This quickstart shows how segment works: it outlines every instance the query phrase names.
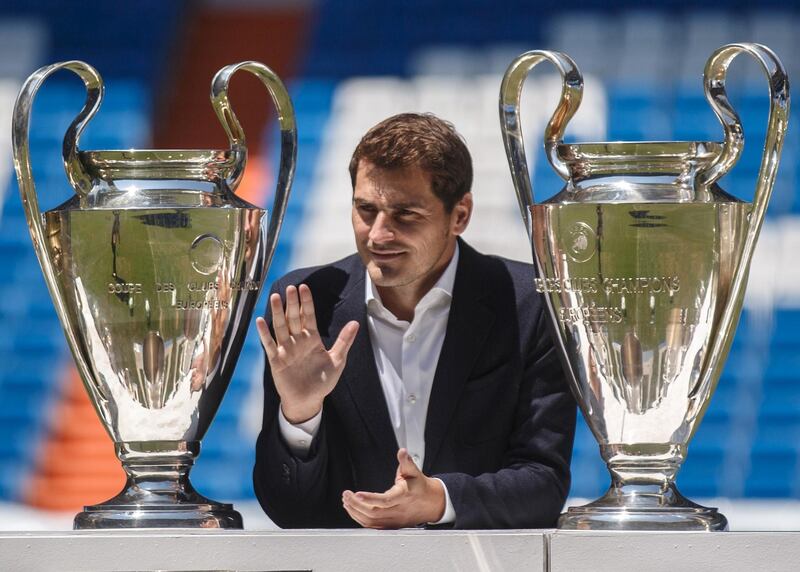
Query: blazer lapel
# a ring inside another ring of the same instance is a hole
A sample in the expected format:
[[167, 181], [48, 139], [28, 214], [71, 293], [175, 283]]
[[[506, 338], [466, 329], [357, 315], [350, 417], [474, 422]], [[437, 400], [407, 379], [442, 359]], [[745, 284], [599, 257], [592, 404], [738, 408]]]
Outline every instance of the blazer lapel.
[[495, 318], [494, 312], [482, 301], [486, 294], [486, 287], [480, 267], [479, 254], [460, 240], [460, 255], [447, 327], [433, 382], [425, 426], [425, 443], [426, 448], [423, 472], [429, 474], [449, 425], [464, 385], [486, 340]]
[[341, 299], [334, 309], [329, 338], [326, 342], [329, 348], [345, 324], [354, 319], [360, 324], [357, 336], [348, 354], [347, 363], [338, 385], [346, 390], [334, 391], [331, 395], [344, 410], [356, 410], [366, 428], [377, 445], [376, 451], [379, 456], [387, 455], [386, 461], [394, 468], [396, 464], [396, 452], [398, 447], [376, 366], [368, 329], [364, 285], [364, 267], [359, 265], [351, 275], [351, 285], [343, 291]]

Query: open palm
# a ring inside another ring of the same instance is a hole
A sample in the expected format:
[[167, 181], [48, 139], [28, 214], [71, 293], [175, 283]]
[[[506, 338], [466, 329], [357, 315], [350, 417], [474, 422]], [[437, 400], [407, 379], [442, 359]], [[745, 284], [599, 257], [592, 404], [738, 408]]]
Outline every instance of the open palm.
[[281, 399], [281, 408], [288, 421], [295, 424], [308, 420], [320, 411], [324, 399], [335, 387], [345, 366], [347, 354], [355, 338], [359, 325], [354, 320], [345, 325], [331, 349], [327, 351], [318, 333], [313, 300], [309, 287], [301, 283], [300, 287], [289, 286], [286, 291], [286, 305], [285, 312], [279, 294], [272, 294], [269, 299], [274, 335], [274, 340], [264, 318], [257, 318], [257, 328], [269, 362], [276, 389]]

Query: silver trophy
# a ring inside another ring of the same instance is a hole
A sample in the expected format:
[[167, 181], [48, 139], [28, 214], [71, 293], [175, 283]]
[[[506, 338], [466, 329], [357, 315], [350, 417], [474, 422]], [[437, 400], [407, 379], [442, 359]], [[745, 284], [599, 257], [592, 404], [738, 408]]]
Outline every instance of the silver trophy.
[[[560, 52], [532, 51], [519, 56], [507, 69], [500, 92], [501, 127], [512, 176], [524, 220], [531, 237], [537, 275], [536, 288], [546, 297], [553, 334], [574, 394], [611, 473], [611, 486], [604, 496], [588, 505], [570, 508], [559, 520], [559, 528], [623, 530], [727, 530], [727, 519], [715, 509], [697, 505], [678, 493], [674, 480], [717, 383], [737, 325], [753, 253], [774, 183], [789, 113], [789, 86], [784, 68], [772, 50], [756, 44], [731, 44], [718, 49], [707, 62], [704, 78], [705, 95], [724, 128], [725, 142], [618, 142], [563, 144], [563, 132], [582, 100], [582, 77], [573, 60]], [[724, 192], [716, 183], [739, 159], [745, 142], [740, 120], [726, 97], [725, 82], [729, 63], [740, 53], [747, 53], [760, 63], [769, 79], [770, 108], [765, 146], [753, 204], [740, 201]], [[564, 80], [559, 105], [545, 129], [544, 144], [550, 164], [567, 183], [561, 191], [546, 202], [534, 203], [520, 125], [519, 101], [523, 84], [531, 68], [546, 60], [555, 65]]]
[[[74, 528], [198, 527], [207, 528], [242, 528], [242, 518], [231, 506], [204, 498], [190, 485], [189, 471], [200, 451], [200, 442], [220, 404], [232, 374], [277, 241], [289, 195], [296, 159], [295, 117], [287, 91], [277, 75], [258, 61], [226, 66], [212, 79], [211, 102], [231, 141], [229, 150], [169, 150], [79, 151], [79, 137], [101, 104], [104, 83], [94, 68], [82, 62], [72, 61], [42, 67], [27, 79], [16, 101], [13, 117], [13, 147], [16, 172], [34, 247], [70, 348], [89, 396], [113, 441], [128, 480], [123, 491], [109, 501], [87, 508], [75, 517]], [[80, 76], [88, 92], [84, 107], [67, 130], [63, 146], [64, 168], [75, 195], [58, 207], [41, 214], [31, 171], [28, 137], [32, 100], [46, 78], [64, 68]], [[233, 194], [243, 175], [247, 157], [245, 136], [227, 98], [230, 77], [240, 69], [256, 75], [268, 89], [277, 108], [282, 140], [280, 167], [271, 216]]]

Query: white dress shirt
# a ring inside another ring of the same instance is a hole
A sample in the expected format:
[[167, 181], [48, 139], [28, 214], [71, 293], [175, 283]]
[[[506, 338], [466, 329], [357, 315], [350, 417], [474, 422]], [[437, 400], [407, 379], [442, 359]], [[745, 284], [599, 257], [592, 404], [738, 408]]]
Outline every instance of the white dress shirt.
[[[424, 437], [428, 405], [434, 377], [446, 331], [459, 255], [458, 244], [455, 253], [441, 277], [417, 304], [412, 322], [398, 320], [384, 305], [367, 272], [365, 282], [365, 298], [367, 310], [367, 322], [376, 365], [398, 446], [406, 449], [421, 470], [425, 456], [425, 444]], [[295, 455], [304, 455], [308, 451], [321, 423], [322, 411], [305, 423], [292, 425], [279, 411], [279, 428], [285, 441]], [[434, 524], [449, 523], [455, 521], [455, 512], [445, 484], [440, 480], [445, 492], [446, 508], [443, 517]]]

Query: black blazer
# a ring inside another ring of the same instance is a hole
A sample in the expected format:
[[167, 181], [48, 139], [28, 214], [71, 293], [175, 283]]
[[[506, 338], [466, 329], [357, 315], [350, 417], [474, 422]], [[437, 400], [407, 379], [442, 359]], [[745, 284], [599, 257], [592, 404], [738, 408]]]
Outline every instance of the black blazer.
[[[537, 528], [554, 526], [570, 486], [569, 466], [574, 432], [576, 408], [550, 336], [543, 297], [533, 289], [533, 266], [480, 254], [462, 241], [448, 323], [432, 388], [426, 420], [424, 474], [440, 478], [446, 485], [456, 513], [455, 528]], [[364, 266], [356, 254], [330, 265], [291, 272], [272, 286], [284, 297], [286, 285], [307, 283], [314, 298], [319, 332], [326, 347], [330, 347], [347, 321], [357, 320], [361, 325], [338, 385], [324, 402], [321, 427], [305, 460], [292, 454], [281, 437], [277, 420], [279, 401], [268, 365], [265, 370], [263, 427], [257, 442], [253, 484], [258, 500], [271, 519], [280, 527], [356, 527], [340, 503], [343, 490], [383, 492], [392, 486], [395, 478], [397, 445], [373, 356], [366, 319]]]

